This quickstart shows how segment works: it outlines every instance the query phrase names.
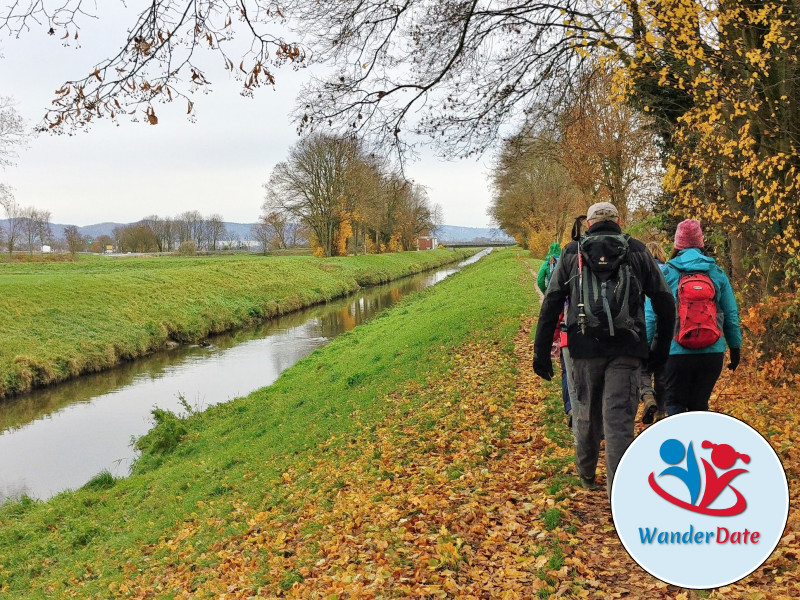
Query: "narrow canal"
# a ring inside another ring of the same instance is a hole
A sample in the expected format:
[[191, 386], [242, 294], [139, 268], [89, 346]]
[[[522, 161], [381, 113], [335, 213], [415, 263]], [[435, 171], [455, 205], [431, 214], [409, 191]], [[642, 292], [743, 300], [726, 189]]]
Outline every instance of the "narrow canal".
[[268, 321], [256, 328], [215, 336], [202, 345], [182, 346], [134, 361], [105, 372], [81, 377], [57, 386], [36, 391], [0, 403], [0, 501], [25, 495], [33, 498], [46, 499], [64, 490], [78, 488], [104, 469], [117, 477], [128, 475], [135, 456], [132, 442], [152, 427], [151, 412], [156, 407], [185, 414], [187, 405], [194, 411], [241, 396], [273, 383], [281, 372], [340, 334], [370, 319], [408, 294], [436, 284], [489, 252], [485, 250], [456, 265], [402, 279], [389, 284], [364, 289], [345, 298]]

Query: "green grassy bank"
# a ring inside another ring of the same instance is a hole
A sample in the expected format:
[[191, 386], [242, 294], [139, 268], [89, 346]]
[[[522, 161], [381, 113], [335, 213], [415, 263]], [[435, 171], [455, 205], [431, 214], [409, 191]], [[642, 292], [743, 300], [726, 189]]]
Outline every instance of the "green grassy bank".
[[84, 256], [75, 262], [25, 263], [0, 263], [0, 340], [0, 397], [59, 382], [84, 373], [99, 371], [165, 347], [169, 341], [189, 342], [344, 295], [364, 286], [382, 283], [458, 260], [470, 252], [432, 251], [324, 259], [302, 256], [267, 257], [251, 256], [120, 258]]
[[[118, 480], [102, 474], [77, 492], [64, 493], [44, 503], [25, 499], [0, 506], [0, 592], [4, 598], [100, 598], [123, 597], [160, 598], [207, 597], [188, 589], [135, 589], [126, 583], [161, 566], [198, 573], [192, 586], [202, 585], [201, 571], [221, 566], [220, 543], [249, 534], [277, 535], [275, 531], [254, 531], [254, 514], [268, 512], [290, 521], [305, 501], [305, 491], [318, 493], [319, 480], [307, 475], [318, 462], [342, 449], [358, 455], [387, 418], [401, 429], [413, 421], [425, 426], [425, 411], [415, 405], [416, 392], [444, 378], [460, 358], [458, 349], [467, 343], [490, 344], [508, 358], [506, 370], [513, 383], [513, 349], [521, 314], [536, 304], [531, 276], [511, 250], [493, 253], [436, 286], [406, 298], [393, 309], [339, 337], [284, 372], [274, 385], [183, 419], [170, 414], [159, 414], [159, 424], [138, 443], [144, 452], [130, 477]], [[269, 572], [270, 555], [251, 557], [266, 586], [290, 587], [298, 574]], [[315, 523], [306, 523], [302, 528], [313, 545]], [[379, 455], [370, 455], [370, 468], [380, 469]], [[330, 493], [334, 495], [348, 483], [336, 481]], [[458, 391], [445, 400], [458, 406]], [[510, 398], [497, 397], [497, 403], [510, 403]], [[435, 418], [426, 426], [437, 427]]]

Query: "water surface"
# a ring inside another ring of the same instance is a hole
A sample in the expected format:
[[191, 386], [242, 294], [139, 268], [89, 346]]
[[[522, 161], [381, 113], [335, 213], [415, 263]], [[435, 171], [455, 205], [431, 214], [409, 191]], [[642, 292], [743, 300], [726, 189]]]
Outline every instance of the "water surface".
[[258, 327], [213, 337], [202, 345], [182, 346], [127, 363], [101, 373], [84, 376], [53, 387], [35, 391], [0, 403], [0, 500], [23, 495], [44, 499], [62, 491], [79, 487], [104, 469], [116, 476], [127, 476], [135, 456], [131, 442], [152, 427], [151, 411], [156, 407], [179, 413], [185, 412], [185, 403], [195, 411], [244, 395], [273, 383], [281, 372], [340, 334], [371, 318], [410, 293], [435, 284], [484, 255], [484, 251], [456, 265], [402, 279], [389, 284], [364, 289], [345, 298], [268, 321]]

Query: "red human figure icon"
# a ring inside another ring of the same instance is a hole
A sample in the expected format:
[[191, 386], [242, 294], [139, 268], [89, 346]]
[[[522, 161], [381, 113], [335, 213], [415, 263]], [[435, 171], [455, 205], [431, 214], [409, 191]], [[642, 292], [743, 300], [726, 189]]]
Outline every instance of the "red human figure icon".
[[[701, 459], [704, 467], [706, 484], [704, 494], [699, 506], [703, 509], [713, 502], [726, 487], [730, 487], [737, 497], [737, 502], [725, 514], [733, 515], [741, 513], [746, 507], [746, 501], [737, 489], [729, 485], [732, 480], [740, 474], [749, 472], [745, 469], [733, 469], [718, 476], [715, 470], [705, 459]], [[703, 441], [701, 447], [705, 449], [712, 448], [711, 458], [713, 465], [720, 469], [730, 469], [739, 458], [747, 465], [750, 461], [750, 457], [745, 454], [738, 453], [729, 444], [714, 444], [709, 441]]]

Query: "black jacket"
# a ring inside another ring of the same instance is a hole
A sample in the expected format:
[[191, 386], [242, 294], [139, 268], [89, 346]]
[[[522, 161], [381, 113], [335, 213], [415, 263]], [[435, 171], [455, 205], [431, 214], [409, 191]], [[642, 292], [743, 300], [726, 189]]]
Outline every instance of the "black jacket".
[[[621, 356], [634, 356], [647, 359], [649, 354], [644, 315], [645, 295], [650, 297], [656, 317], [656, 346], [653, 350], [654, 356], [666, 358], [673, 335], [675, 316], [675, 304], [673, 296], [655, 260], [643, 244], [637, 240], [630, 238], [628, 246], [628, 261], [637, 284], [638, 299], [635, 303], [635, 311], [632, 315], [639, 338], [629, 332], [620, 332], [612, 341], [602, 341], [581, 333], [577, 307], [579, 295], [578, 242], [573, 241], [565, 247], [550, 281], [541, 309], [537, 327], [534, 348], [535, 357], [549, 355], [555, 329], [565, 301], [569, 301], [566, 316], [569, 349], [572, 358], [587, 358]], [[592, 225], [586, 233], [590, 235], [598, 233], [621, 234], [620, 227], [612, 221], [600, 221]]]

